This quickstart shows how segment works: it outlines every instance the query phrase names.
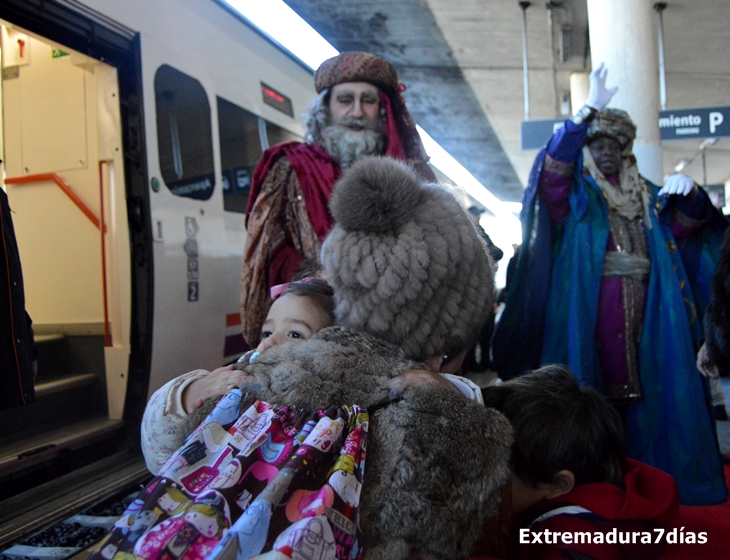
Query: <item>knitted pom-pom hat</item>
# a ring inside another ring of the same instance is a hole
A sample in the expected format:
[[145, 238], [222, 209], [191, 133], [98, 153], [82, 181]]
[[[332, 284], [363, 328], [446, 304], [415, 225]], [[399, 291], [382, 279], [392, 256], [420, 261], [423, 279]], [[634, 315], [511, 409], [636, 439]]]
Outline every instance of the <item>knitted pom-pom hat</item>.
[[410, 359], [422, 360], [441, 355], [455, 356], [474, 341], [492, 306], [494, 297], [493, 268], [483, 240], [453, 195], [442, 186], [422, 182], [408, 166], [394, 159], [382, 157], [367, 157], [357, 161], [336, 184], [330, 200], [330, 208], [336, 224], [322, 246], [321, 257], [328, 281], [335, 288], [336, 314], [338, 324], [369, 333], [402, 347]]

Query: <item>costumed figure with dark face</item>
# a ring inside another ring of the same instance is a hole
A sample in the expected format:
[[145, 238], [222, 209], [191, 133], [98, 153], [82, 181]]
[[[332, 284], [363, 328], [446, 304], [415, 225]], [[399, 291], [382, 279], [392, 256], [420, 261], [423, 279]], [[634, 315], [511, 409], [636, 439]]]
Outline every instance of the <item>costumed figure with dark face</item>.
[[241, 314], [243, 335], [250, 348], [254, 348], [259, 342], [261, 325], [266, 315], [270, 287], [289, 282], [297, 271], [301, 261], [317, 261], [322, 242], [334, 223], [327, 205], [335, 182], [344, 170], [362, 156], [385, 155], [405, 161], [423, 178], [430, 181], [437, 180], [426, 163], [427, 156], [401, 93], [405, 88], [399, 83], [395, 68], [385, 60], [369, 53], [346, 52], [323, 62], [314, 75], [317, 94], [306, 121], [307, 143], [289, 142], [277, 145], [265, 151], [255, 171], [246, 216], [247, 237], [241, 285]]
[[522, 206], [523, 242], [519, 257], [515, 282], [493, 341], [495, 363], [502, 378], [510, 378], [544, 364], [567, 364], [584, 385], [596, 387], [623, 412], [630, 456], [672, 474], [678, 483], [682, 504], [710, 504], [725, 501], [726, 491], [704, 383], [695, 366], [695, 352], [702, 337], [702, 313], [709, 299], [709, 285], [726, 222], [711, 204], [706, 194], [684, 175], [672, 175], [661, 190], [639, 175], [632, 148], [637, 129], [626, 113], [616, 109], [603, 110], [617, 89], [606, 89], [603, 65], [592, 73], [588, 103], [551, 138], [536, 159]]

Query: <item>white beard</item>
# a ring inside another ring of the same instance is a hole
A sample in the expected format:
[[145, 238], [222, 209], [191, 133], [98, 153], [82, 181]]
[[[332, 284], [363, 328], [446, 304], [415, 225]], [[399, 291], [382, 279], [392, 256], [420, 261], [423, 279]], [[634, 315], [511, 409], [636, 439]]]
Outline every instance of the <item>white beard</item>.
[[[344, 170], [362, 156], [373, 155], [381, 155], [386, 140], [379, 122], [375, 123], [365, 118], [346, 117], [335, 123], [326, 126], [322, 131], [322, 135], [325, 150], [335, 159], [340, 162], [340, 166]], [[349, 128], [352, 123], [364, 127], [359, 132]]]

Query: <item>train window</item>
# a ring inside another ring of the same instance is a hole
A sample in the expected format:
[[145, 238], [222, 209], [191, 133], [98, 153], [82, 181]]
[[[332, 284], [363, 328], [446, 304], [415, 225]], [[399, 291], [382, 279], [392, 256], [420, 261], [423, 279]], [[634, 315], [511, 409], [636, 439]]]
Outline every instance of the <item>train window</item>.
[[156, 72], [154, 84], [155, 88], [159, 159], [163, 180], [173, 194], [199, 200], [208, 200], [212, 195], [215, 182], [210, 111], [210, 107], [206, 93], [199, 81], [167, 65], [162, 65]]
[[266, 122], [266, 128], [269, 146], [272, 146], [281, 143], [291, 141], [304, 141], [301, 137], [285, 129], [267, 121]]
[[254, 170], [262, 154], [262, 149], [259, 131], [259, 118], [248, 111], [218, 96], [217, 101], [220, 141], [221, 161], [224, 207], [226, 211], [245, 213]]

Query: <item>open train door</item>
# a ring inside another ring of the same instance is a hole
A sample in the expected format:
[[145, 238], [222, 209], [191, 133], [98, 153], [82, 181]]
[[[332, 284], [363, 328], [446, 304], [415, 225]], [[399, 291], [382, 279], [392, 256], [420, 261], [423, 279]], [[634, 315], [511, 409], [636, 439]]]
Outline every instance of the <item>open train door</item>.
[[35, 402], [9, 411], [1, 411], [3, 427], [11, 430], [19, 452], [25, 455], [44, 446], [47, 454], [103, 438], [122, 423], [129, 356], [131, 298], [129, 237], [124, 182], [117, 71], [114, 67], [5, 24], [0, 29], [2, 40], [2, 81], [4, 186], [10, 204], [24, 276], [26, 309], [32, 318], [38, 352]]
[[[8, 26], [2, 26], [4, 181], [14, 218], [25, 283], [26, 308], [32, 319], [39, 353], [36, 389], [39, 405], [46, 395], [93, 384], [95, 390], [63, 399], [85, 403], [71, 408], [80, 417], [92, 418], [100, 413], [114, 421], [122, 418], [130, 349], [130, 255], [122, 153], [122, 144], [117, 73], [115, 67]], [[56, 422], [66, 423], [69, 419], [56, 416]]]
[[0, 411], [0, 499], [19, 503], [0, 515], [0, 544], [79, 508], [84, 500], [97, 500], [147, 475], [138, 445], [138, 426], [149, 374], [149, 326], [151, 322], [151, 267], [146, 195], [146, 173], [139, 64], [139, 37], [125, 29], [116, 34], [113, 22], [95, 20], [93, 13], [79, 13], [50, 1], [41, 7], [11, 0], [0, 5], [0, 48], [2, 59], [2, 101], [0, 148], [4, 189], [8, 194], [23, 272], [26, 308], [31, 317], [39, 351], [34, 403]]

